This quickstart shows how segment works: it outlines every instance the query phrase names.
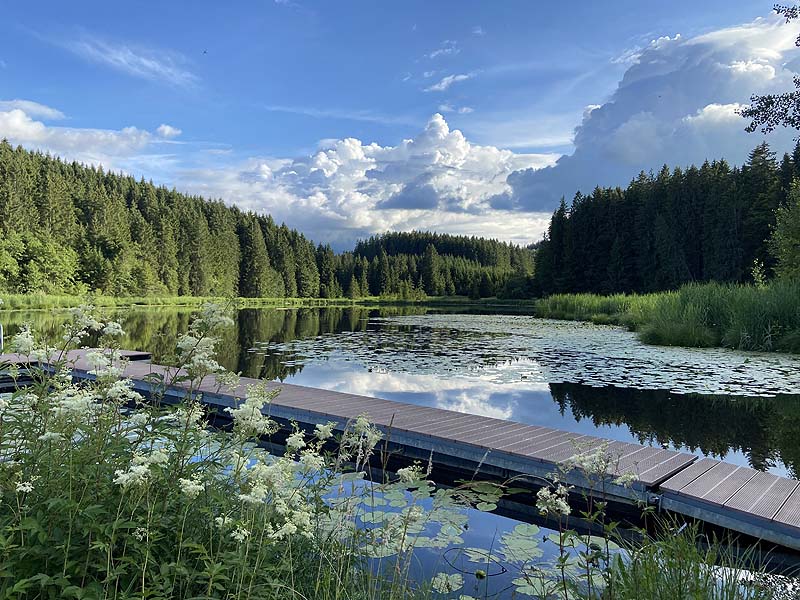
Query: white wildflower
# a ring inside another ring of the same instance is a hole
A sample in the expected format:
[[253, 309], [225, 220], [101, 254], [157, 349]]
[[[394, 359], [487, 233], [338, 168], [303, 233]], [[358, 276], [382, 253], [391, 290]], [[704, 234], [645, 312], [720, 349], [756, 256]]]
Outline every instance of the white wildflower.
[[75, 387], [69, 387], [53, 395], [54, 405], [51, 410], [57, 418], [78, 419], [85, 422], [100, 409], [100, 405], [96, 403], [96, 398], [92, 392], [88, 390]]
[[239, 432], [246, 436], [268, 435], [276, 430], [276, 423], [267, 417], [263, 412], [264, 408], [272, 399], [275, 393], [267, 391], [265, 386], [259, 385], [249, 386], [244, 402], [233, 408], [228, 407], [224, 410], [232, 416], [235, 426]]
[[303, 448], [306, 444], [304, 440], [304, 435], [302, 431], [297, 431], [287, 437], [286, 444], [286, 449], [287, 453], [292, 454], [298, 451]]
[[238, 526], [235, 530], [231, 532], [230, 537], [236, 541], [240, 543], [246, 540], [250, 535], [250, 531], [242, 526]]
[[65, 327], [65, 332], [62, 337], [63, 341], [68, 345], [77, 345], [81, 342], [84, 337], [88, 335], [88, 332], [84, 330], [76, 331], [71, 330], [69, 327]]
[[275, 540], [280, 540], [286, 537], [293, 535], [298, 531], [298, 527], [293, 523], [287, 521], [278, 529], [273, 532], [270, 537]]
[[292, 513], [291, 518], [292, 521], [298, 529], [303, 532], [309, 531], [311, 527], [311, 513], [307, 510], [297, 510]]
[[265, 380], [262, 380], [255, 384], [247, 385], [245, 398], [253, 404], [260, 404], [262, 408], [270, 404], [275, 397], [280, 392], [280, 388], [271, 388], [269, 382]]
[[368, 419], [365, 415], [360, 415], [355, 421], [352, 426], [347, 429], [342, 437], [340, 448], [340, 455], [349, 460], [354, 454], [354, 461], [356, 465], [360, 465], [370, 456], [376, 445], [382, 437], [382, 433], [376, 428], [371, 425]]
[[178, 479], [180, 484], [182, 493], [191, 499], [196, 498], [205, 488], [203, 484], [198, 477], [193, 477], [188, 479], [182, 478]]
[[306, 472], [314, 472], [322, 470], [325, 464], [325, 459], [317, 453], [309, 450], [301, 453], [299, 462], [300, 464]]
[[38, 440], [45, 442], [57, 442], [62, 441], [66, 439], [63, 434], [56, 432], [46, 432], [39, 436]]
[[198, 429], [202, 427], [202, 422], [204, 415], [204, 410], [202, 404], [198, 401], [192, 401], [182, 405], [174, 412], [172, 416], [177, 422], [181, 429]]
[[408, 467], [398, 469], [396, 473], [399, 479], [403, 482], [408, 483], [421, 480], [423, 475], [420, 465], [413, 465]]
[[131, 462], [132, 465], [162, 465], [168, 462], [169, 456], [167, 453], [160, 449], [154, 449], [146, 454], [135, 454]]
[[571, 458], [568, 464], [571, 467], [579, 470], [586, 474], [593, 475], [604, 475], [609, 469], [612, 459], [608, 451], [608, 443], [606, 442], [592, 451], [580, 453]]
[[21, 481], [16, 484], [16, 489], [17, 493], [28, 493], [32, 492], [34, 488], [33, 481]]
[[89, 373], [101, 377], [118, 377], [122, 375], [123, 370], [121, 366], [115, 365], [115, 360], [119, 360], [119, 352], [106, 353], [101, 350], [93, 350], [86, 353], [85, 359], [90, 367]]
[[323, 441], [330, 439], [332, 437], [334, 428], [335, 428], [336, 424], [335, 422], [329, 422], [325, 424], [316, 424], [315, 429], [315, 435], [318, 440]]
[[0, 396], [0, 414], [4, 412], [10, 405], [10, 401], [7, 398]]
[[179, 352], [179, 360], [192, 378], [200, 378], [210, 374], [218, 372], [222, 370], [221, 365], [214, 359], [215, 353], [215, 347], [217, 340], [211, 337], [197, 337], [189, 333], [180, 336], [177, 345]]
[[23, 355], [29, 355], [34, 348], [35, 344], [34, 338], [29, 324], [25, 324], [15, 336], [13, 336], [10, 346], [11, 351]]
[[109, 322], [103, 327], [102, 332], [103, 335], [111, 337], [120, 337], [126, 335], [120, 323], [112, 321]]
[[106, 398], [117, 401], [124, 402], [144, 402], [144, 397], [133, 389], [134, 384], [132, 380], [128, 379], [117, 379], [106, 390]]
[[220, 386], [230, 388], [235, 388], [239, 385], [241, 378], [240, 373], [235, 373], [228, 371], [224, 371], [216, 375], [216, 381]]
[[136, 540], [141, 542], [142, 541], [146, 538], [147, 534], [147, 530], [143, 528], [139, 527], [134, 530], [133, 534], [132, 535]]
[[210, 330], [214, 330], [226, 327], [232, 326], [234, 323], [223, 306], [213, 303], [207, 303], [202, 306], [200, 314], [193, 324], [194, 328], [200, 328]]
[[150, 472], [148, 465], [142, 464], [138, 465], [131, 465], [127, 471], [121, 470], [116, 470], [115, 473], [114, 483], [119, 485], [126, 489], [130, 487], [144, 486], [149, 482]]
[[536, 505], [542, 515], [546, 515], [555, 516], [559, 515], [568, 516], [571, 511], [568, 501], [568, 489], [559, 483], [553, 491], [548, 487], [541, 488], [537, 493]]
[[46, 346], [39, 348], [33, 348], [28, 354], [29, 358], [34, 362], [43, 363], [49, 362], [52, 356], [57, 352], [55, 348]]
[[147, 413], [143, 412], [137, 412], [132, 414], [128, 419], [131, 424], [139, 428], [145, 428], [149, 421], [149, 417]]
[[630, 488], [637, 479], [636, 474], [630, 471], [627, 471], [615, 479], [614, 479], [613, 483], [627, 488]]
[[216, 527], [221, 530], [227, 528], [231, 521], [231, 518], [227, 516], [217, 516], [214, 520]]
[[103, 325], [94, 315], [95, 307], [89, 304], [84, 304], [70, 310], [72, 318], [72, 323], [76, 330], [87, 330], [98, 331], [102, 329]]
[[463, 587], [464, 580], [461, 574], [448, 574], [441, 572], [434, 576], [431, 582], [432, 588], [437, 592], [441, 594], [448, 594], [457, 591]]

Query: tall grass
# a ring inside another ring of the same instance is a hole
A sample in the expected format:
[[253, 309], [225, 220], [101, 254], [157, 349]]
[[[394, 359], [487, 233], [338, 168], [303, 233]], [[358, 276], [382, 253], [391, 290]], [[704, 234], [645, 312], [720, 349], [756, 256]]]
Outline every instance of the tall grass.
[[[674, 522], [657, 538], [647, 538], [644, 543], [626, 544], [626, 553], [615, 556], [610, 571], [610, 588], [615, 600], [737, 600], [741, 599], [756, 600], [780, 597], [789, 582], [779, 577], [767, 577], [759, 570], [766, 560], [750, 549], [739, 552], [733, 544], [721, 543], [704, 535], [696, 523], [680, 529]], [[661, 525], [670, 524], [670, 520], [665, 520]]]
[[538, 317], [591, 321], [596, 323], [624, 325], [638, 332], [641, 340], [649, 344], [700, 347], [726, 347], [744, 350], [800, 352], [800, 281], [778, 280], [764, 286], [708, 283], [704, 284], [688, 284], [675, 291], [642, 295], [623, 295], [601, 296], [592, 294], [556, 295], [537, 301], [535, 308]]

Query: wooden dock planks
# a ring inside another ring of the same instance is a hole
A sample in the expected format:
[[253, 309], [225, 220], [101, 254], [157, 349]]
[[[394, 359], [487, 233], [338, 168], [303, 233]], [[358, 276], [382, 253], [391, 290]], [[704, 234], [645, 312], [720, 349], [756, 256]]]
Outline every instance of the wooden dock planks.
[[691, 516], [759, 538], [800, 550], [800, 482], [741, 466], [734, 465], [708, 458], [704, 458], [661, 483], [661, 500], [663, 508]]

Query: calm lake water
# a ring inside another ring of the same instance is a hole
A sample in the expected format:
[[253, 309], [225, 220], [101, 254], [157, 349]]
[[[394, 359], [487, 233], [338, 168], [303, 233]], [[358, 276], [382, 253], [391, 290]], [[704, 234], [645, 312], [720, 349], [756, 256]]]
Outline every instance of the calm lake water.
[[[241, 309], [235, 316], [236, 325], [225, 336], [220, 347], [221, 363], [249, 377], [265, 377], [293, 383], [496, 417], [614, 439], [684, 450], [797, 478], [800, 469], [800, 356], [646, 346], [622, 328], [545, 320], [516, 315], [445, 313], [424, 308], [365, 309], [360, 308], [291, 309]], [[154, 361], [169, 361], [176, 335], [186, 330], [191, 314], [189, 309], [127, 309], [114, 315], [122, 320], [128, 335], [124, 347], [154, 352]], [[48, 312], [0, 312], [8, 338], [27, 320], [46, 335], [57, 336], [66, 313]]]

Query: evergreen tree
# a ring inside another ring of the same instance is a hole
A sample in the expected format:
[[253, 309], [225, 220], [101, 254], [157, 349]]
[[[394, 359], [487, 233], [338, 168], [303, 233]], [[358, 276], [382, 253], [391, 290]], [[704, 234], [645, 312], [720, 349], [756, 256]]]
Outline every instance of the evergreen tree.
[[433, 244], [428, 244], [425, 250], [423, 257], [421, 270], [423, 287], [427, 295], [439, 296], [444, 293], [445, 284], [442, 272], [442, 267], [439, 255]]
[[240, 225], [239, 237], [241, 241], [241, 263], [239, 289], [242, 296], [255, 298], [268, 296], [271, 283], [271, 270], [262, 231], [255, 217], [249, 214]]
[[780, 207], [777, 212], [775, 227], [770, 238], [769, 248], [776, 261], [775, 273], [781, 277], [800, 279], [800, 179], [795, 179], [791, 185], [787, 205]]

